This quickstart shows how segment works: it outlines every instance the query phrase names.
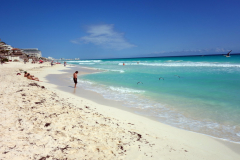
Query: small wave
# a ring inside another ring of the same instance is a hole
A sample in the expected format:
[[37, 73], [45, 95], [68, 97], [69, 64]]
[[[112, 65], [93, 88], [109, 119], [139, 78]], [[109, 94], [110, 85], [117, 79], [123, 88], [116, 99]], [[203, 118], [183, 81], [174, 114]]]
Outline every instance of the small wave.
[[103, 62], [100, 60], [77, 60], [75, 61], [68, 61], [66, 62], [77, 63], [89, 63], [90, 62], [91, 63], [95, 62], [93, 63]]
[[137, 90], [129, 88], [119, 87], [107, 86], [103, 85], [88, 81], [84, 80], [79, 80], [79, 81], [78, 85], [84, 88], [84, 89], [93, 91], [103, 95], [104, 98], [108, 99], [112, 99], [118, 101], [126, 101], [126, 99], [129, 103], [131, 99], [138, 99], [135, 96], [135, 94], [138, 94], [146, 92], [142, 90]]
[[102, 61], [100, 60], [84, 60], [80, 61], [76, 61], [78, 62], [85, 63], [92, 62], [97, 63]]
[[145, 91], [140, 90], [136, 90], [128, 88], [120, 87], [114, 87], [110, 86], [109, 88], [113, 91], [116, 91], [122, 93], [144, 93]]
[[76, 61], [79, 62], [84, 63], [91, 62], [93, 61]]
[[[79, 80], [79, 83], [86, 84], [90, 84], [91, 85], [95, 83], [89, 81]], [[72, 79], [71, 78], [71, 80], [72, 80]]]
[[[80, 61], [65, 61], [68, 63], [78, 63]], [[64, 62], [63, 60], [62, 62]]]
[[91, 65], [96, 63], [78, 63], [81, 64], [86, 64]]
[[99, 62], [103, 62], [100, 60], [93, 60], [91, 61], [96, 63]]
[[110, 71], [123, 73], [126, 71], [123, 70], [110, 70]]

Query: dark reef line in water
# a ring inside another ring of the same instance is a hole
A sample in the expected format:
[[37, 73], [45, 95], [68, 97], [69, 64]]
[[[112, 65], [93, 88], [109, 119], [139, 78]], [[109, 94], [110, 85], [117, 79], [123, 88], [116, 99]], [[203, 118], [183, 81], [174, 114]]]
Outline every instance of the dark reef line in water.
[[[170, 56], [164, 56], [148, 57], [136, 57], [120, 58], [107, 58], [91, 59], [80, 59], [83, 60], [108, 60], [123, 59], [133, 59], [140, 58], [138, 59], [145, 58], [162, 58], [177, 57], [195, 57], [210, 56], [220, 56], [227, 55], [227, 53], [225, 54], [211, 54], [195, 55], [186, 55]], [[240, 53], [231, 53], [231, 55], [240, 55]]]

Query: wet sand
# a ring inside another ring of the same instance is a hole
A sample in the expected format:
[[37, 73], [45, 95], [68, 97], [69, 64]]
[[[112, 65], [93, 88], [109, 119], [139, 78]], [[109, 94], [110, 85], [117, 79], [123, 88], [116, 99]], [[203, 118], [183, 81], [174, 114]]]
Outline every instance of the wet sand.
[[55, 84], [59, 90], [66, 92], [71, 93], [77, 96], [90, 100], [99, 104], [108, 106], [115, 107], [119, 109], [125, 109], [123, 110], [133, 111], [133, 110], [127, 107], [126, 108], [122, 102], [106, 99], [100, 94], [93, 91], [83, 89], [81, 86], [77, 86], [77, 89], [74, 88], [74, 84], [72, 79], [74, 71], [79, 71], [78, 78], [79, 79], [81, 79], [81, 75], [88, 74], [92, 74], [100, 72], [102, 72], [101, 70], [97, 70], [89, 68], [87, 68], [79, 66], [76, 66], [68, 68], [68, 72], [64, 72], [63, 74], [50, 74], [46, 76], [46, 80], [48, 80], [48, 83], [53, 84]]

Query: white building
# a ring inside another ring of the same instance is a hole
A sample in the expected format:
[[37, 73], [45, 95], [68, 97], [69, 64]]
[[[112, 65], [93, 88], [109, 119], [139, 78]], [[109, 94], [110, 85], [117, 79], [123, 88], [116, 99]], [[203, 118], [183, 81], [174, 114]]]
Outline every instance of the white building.
[[8, 60], [13, 62], [14, 61], [23, 61], [23, 60], [19, 58], [21, 57], [15, 56], [6, 56], [6, 57]]
[[12, 50], [14, 48], [10, 45], [3, 45], [1, 46], [5, 47], [6, 50]]
[[22, 49], [25, 54], [26, 52], [26, 54], [30, 56], [28, 57], [35, 57], [39, 58], [42, 57], [42, 54], [40, 50], [37, 49], [39, 48], [31, 48], [27, 49]]

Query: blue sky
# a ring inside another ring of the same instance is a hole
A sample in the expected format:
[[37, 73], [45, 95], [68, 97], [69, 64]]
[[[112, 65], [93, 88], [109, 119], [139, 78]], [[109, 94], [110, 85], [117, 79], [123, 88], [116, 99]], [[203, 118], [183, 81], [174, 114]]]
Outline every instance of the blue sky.
[[198, 55], [209, 54], [226, 54], [230, 49], [234, 53], [240, 53], [240, 0], [152, 0], [63, 0], [0, 0], [0, 39], [16, 48], [40, 48], [44, 57], [65, 58], [97, 59], [102, 58], [121, 58], [151, 56], [174, 56], [194, 54]]

